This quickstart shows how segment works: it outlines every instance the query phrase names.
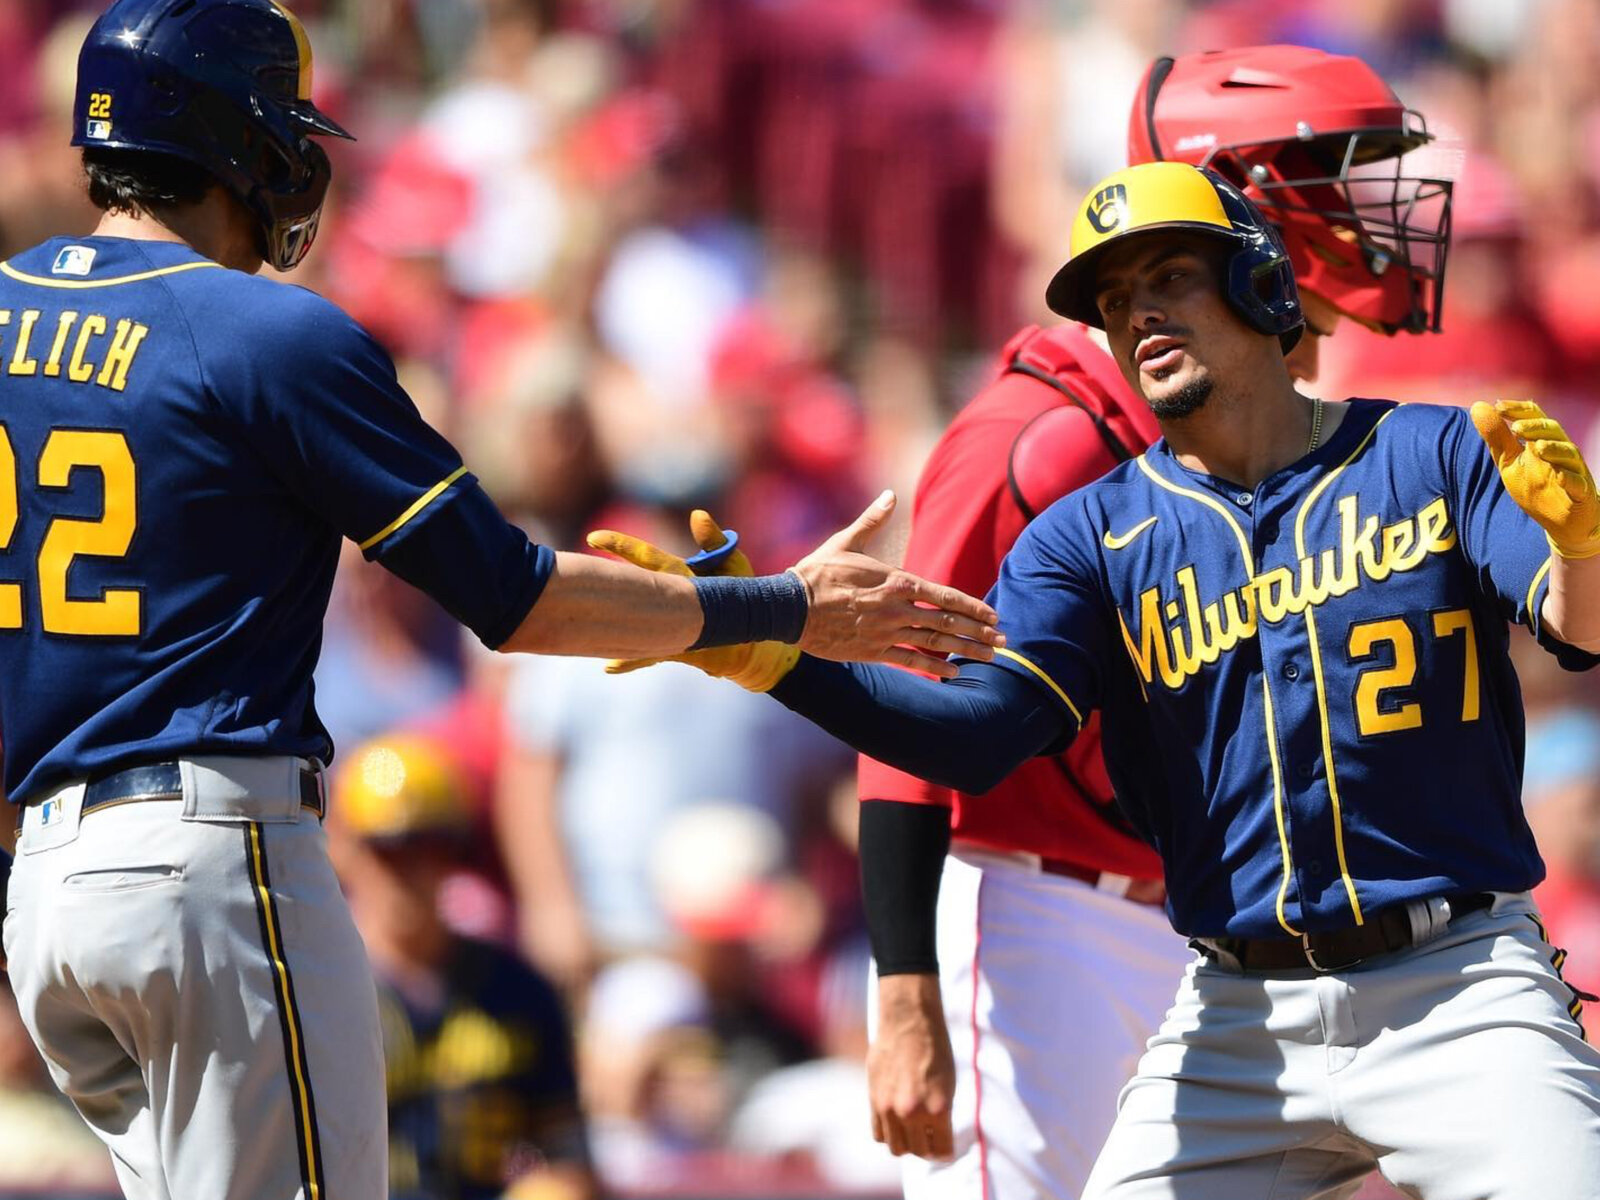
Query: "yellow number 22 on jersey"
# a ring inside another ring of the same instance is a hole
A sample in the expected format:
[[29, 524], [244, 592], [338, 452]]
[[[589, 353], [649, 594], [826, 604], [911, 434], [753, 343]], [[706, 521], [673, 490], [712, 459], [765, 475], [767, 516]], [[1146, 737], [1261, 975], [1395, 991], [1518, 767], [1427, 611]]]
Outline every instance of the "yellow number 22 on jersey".
[[[120, 557], [127, 553], [137, 524], [136, 469], [126, 438], [121, 432], [56, 429], [48, 437], [38, 465], [38, 485], [44, 489], [68, 488], [75, 468], [98, 469], [103, 479], [104, 511], [99, 519], [53, 518], [46, 532], [37, 558], [42, 624], [47, 633], [89, 636], [136, 636], [141, 629], [141, 595], [137, 589], [105, 589], [99, 599], [73, 599], [68, 596], [68, 577], [74, 559], [79, 556]], [[19, 519], [19, 484], [16, 457], [7, 429], [0, 424], [0, 552], [8, 549]], [[0, 583], [0, 629], [23, 628], [22, 586], [17, 583]]]

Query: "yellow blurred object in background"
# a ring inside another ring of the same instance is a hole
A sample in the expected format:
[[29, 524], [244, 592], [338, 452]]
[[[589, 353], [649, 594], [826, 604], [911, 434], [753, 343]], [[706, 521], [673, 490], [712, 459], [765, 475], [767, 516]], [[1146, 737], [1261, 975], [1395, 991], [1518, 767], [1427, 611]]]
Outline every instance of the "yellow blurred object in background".
[[371, 840], [392, 839], [422, 835], [465, 835], [471, 827], [471, 817], [454, 768], [439, 748], [427, 739], [410, 733], [381, 736], [360, 747], [337, 776], [334, 798], [341, 824], [358, 837]]

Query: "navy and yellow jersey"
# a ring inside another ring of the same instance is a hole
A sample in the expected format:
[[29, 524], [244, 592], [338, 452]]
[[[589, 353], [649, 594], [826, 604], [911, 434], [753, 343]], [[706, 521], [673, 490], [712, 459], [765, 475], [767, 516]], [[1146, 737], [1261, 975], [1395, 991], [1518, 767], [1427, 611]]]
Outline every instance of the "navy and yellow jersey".
[[380, 977], [379, 1004], [388, 1089], [391, 1191], [397, 1196], [450, 1200], [484, 1200], [504, 1194], [508, 1181], [542, 1163], [588, 1165], [589, 1153], [578, 1097], [571, 1031], [561, 999], [552, 986], [513, 954], [483, 942], [458, 938], [438, 976], [444, 990], [437, 1003], [419, 1004]]
[[388, 355], [337, 308], [303, 289], [224, 269], [181, 244], [90, 238], [52, 240], [0, 265], [0, 714], [7, 796], [14, 802], [68, 781], [138, 762], [198, 753], [331, 756], [331, 744], [313, 706], [311, 678], [342, 536], [430, 592], [492, 645], [510, 634], [538, 596], [553, 559], [500, 519], [450, 445], [424, 422], [398, 384]]
[[[1009, 641], [997, 662], [1036, 681], [1077, 726], [1093, 708], [1102, 710], [1107, 766], [1127, 814], [1163, 854], [1174, 927], [1189, 935], [1271, 936], [1347, 926], [1401, 900], [1458, 890], [1522, 890], [1540, 881], [1544, 871], [1519, 804], [1524, 716], [1507, 650], [1509, 621], [1538, 630], [1550, 555], [1542, 530], [1506, 495], [1494, 463], [1463, 410], [1357, 399], [1328, 443], [1248, 490], [1182, 467], [1165, 442], [1045, 511], [1022, 535], [990, 597]], [[1599, 660], [1540, 635], [1566, 666], [1583, 670]]]

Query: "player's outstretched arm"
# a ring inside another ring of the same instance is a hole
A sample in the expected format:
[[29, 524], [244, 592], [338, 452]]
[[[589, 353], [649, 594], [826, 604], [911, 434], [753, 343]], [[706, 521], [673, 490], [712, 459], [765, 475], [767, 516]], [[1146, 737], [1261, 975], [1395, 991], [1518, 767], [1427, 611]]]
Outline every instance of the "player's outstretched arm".
[[956, 679], [938, 681], [868, 663], [840, 664], [802, 656], [793, 669], [769, 694], [855, 750], [923, 779], [973, 796], [986, 793], [1031, 756], [1063, 749], [1077, 732], [1073, 722], [1031, 679], [993, 662], [965, 662]]
[[1470, 413], [1475, 426], [1489, 447], [1510, 497], [1544, 529], [1552, 550], [1548, 590], [1540, 614], [1545, 629], [1558, 640], [1592, 653], [1600, 652], [1600, 499], [1594, 478], [1577, 447], [1561, 425], [1530, 401], [1501, 401], [1493, 404], [1475, 403]]
[[[792, 643], [815, 656], [840, 661], [914, 662], [944, 675], [956, 673], [941, 657], [954, 652], [985, 661], [1003, 640], [996, 629], [997, 616], [989, 606], [953, 588], [934, 584], [867, 556], [865, 547], [894, 509], [894, 494], [886, 492], [853, 522], [780, 577], [695, 579], [682, 560], [634, 539], [616, 535], [627, 546], [604, 545], [628, 558], [632, 566], [579, 554], [558, 554], [554, 573], [527, 618], [501, 649], [616, 658], [670, 657], [692, 647], [713, 647], [771, 640]], [[942, 656], [935, 661], [918, 652]]]

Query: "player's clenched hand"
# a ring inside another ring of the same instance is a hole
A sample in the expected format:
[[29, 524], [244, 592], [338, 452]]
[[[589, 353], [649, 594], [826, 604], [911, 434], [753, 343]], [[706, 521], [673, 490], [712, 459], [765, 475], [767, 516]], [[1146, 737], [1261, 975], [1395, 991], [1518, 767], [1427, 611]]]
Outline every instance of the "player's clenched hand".
[[1480, 401], [1472, 406], [1471, 419], [1492, 453], [1511, 498], [1545, 529], [1553, 550], [1567, 559], [1584, 559], [1600, 554], [1600, 499], [1593, 476], [1578, 449], [1561, 425], [1544, 414], [1537, 404], [1527, 401], [1499, 401], [1492, 405]]
[[867, 1065], [874, 1138], [883, 1143], [897, 1156], [908, 1152], [923, 1158], [948, 1159], [954, 1155], [951, 1104], [956, 1081], [953, 1057], [936, 974], [900, 974], [879, 979], [879, 1022], [876, 1036], [868, 1052]]
[[[792, 669], [800, 653], [797, 646], [772, 641], [690, 651], [665, 657], [613, 660], [605, 667], [608, 674], [626, 673], [668, 661], [684, 662], [716, 677], [728, 679], [753, 692], [767, 692]], [[696, 573], [686, 560], [635, 537], [610, 530], [598, 530], [588, 536], [588, 544], [648, 570], [688, 576]], [[690, 530], [702, 552], [714, 552], [723, 549], [728, 537], [707, 511], [695, 509], [690, 518]], [[718, 561], [711, 574], [751, 577], [754, 571], [744, 553], [736, 549]]]
[[806, 583], [811, 607], [799, 648], [817, 657], [845, 661], [884, 661], [912, 667], [949, 679], [959, 671], [943, 657], [953, 653], [984, 661], [993, 659], [993, 647], [1005, 644], [992, 608], [956, 589], [933, 583], [867, 556], [863, 550], [894, 510], [895, 494], [886, 490], [852, 523], [791, 569]]

